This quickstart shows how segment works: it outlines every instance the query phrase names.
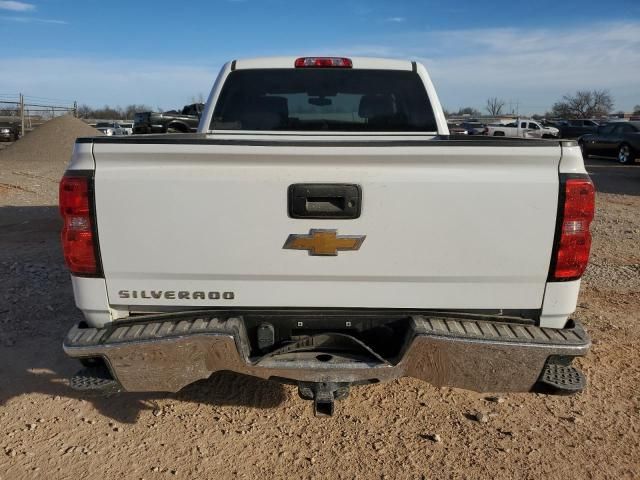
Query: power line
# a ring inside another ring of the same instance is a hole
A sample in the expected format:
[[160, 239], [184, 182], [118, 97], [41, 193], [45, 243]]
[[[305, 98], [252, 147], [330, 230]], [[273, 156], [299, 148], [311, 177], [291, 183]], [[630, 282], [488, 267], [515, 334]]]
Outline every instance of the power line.
[[59, 109], [66, 110], [74, 108], [71, 106], [60, 106], [52, 105], [34, 104], [30, 103], [32, 104], [25, 103], [25, 106], [42, 107], [50, 109]]
[[57, 98], [48, 97], [44, 97], [28, 95], [24, 95], [25, 100], [26, 99], [33, 99], [37, 101], [43, 100], [48, 101], [55, 101], [65, 103], [73, 103], [73, 100]]

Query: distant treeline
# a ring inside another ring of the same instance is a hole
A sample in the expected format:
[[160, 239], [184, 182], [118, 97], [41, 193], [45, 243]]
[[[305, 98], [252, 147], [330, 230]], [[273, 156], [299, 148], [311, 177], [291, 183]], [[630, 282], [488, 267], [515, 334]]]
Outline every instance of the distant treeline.
[[84, 104], [77, 107], [77, 116], [80, 118], [119, 119], [132, 119], [136, 113], [151, 111], [164, 111], [161, 107], [154, 108], [150, 106], [142, 104], [134, 104], [123, 107], [117, 106], [113, 107], [106, 105], [100, 108], [93, 108]]
[[[547, 112], [542, 115], [533, 115], [534, 118], [590, 118], [606, 116], [612, 112], [615, 101], [608, 90], [585, 90], [565, 95], [561, 99], [553, 104], [551, 111]], [[158, 106], [154, 108], [144, 104], [132, 104], [125, 107], [105, 105], [101, 108], [93, 108], [84, 104], [77, 107], [77, 114], [78, 118], [121, 119], [133, 119], [135, 113], [149, 111], [164, 112], [163, 108]], [[506, 101], [497, 97], [492, 97], [487, 100], [485, 108], [490, 115], [496, 117], [506, 114], [513, 114], [517, 112], [505, 112], [507, 103]], [[482, 116], [481, 111], [473, 107], [465, 107], [455, 111], [444, 111], [446, 117], [453, 116], [459, 116], [478, 117]], [[9, 115], [20, 115], [18, 110], [11, 108], [0, 110], [0, 114]], [[192, 97], [191, 103], [203, 102], [203, 97], [200, 93], [197, 97]], [[640, 105], [636, 105], [634, 111], [640, 113]], [[310, 107], [310, 112], [314, 109]]]
[[[551, 110], [543, 114], [533, 114], [531, 118], [561, 118], [565, 119], [580, 118], [597, 118], [606, 117], [612, 113], [614, 108], [614, 100], [609, 90], [581, 90], [571, 94], [566, 94], [558, 101], [554, 103]], [[502, 115], [516, 115], [518, 111], [509, 110], [505, 108], [508, 102], [498, 97], [492, 97], [486, 100], [486, 110], [492, 118]], [[446, 117], [460, 117], [465, 116], [473, 118], [483, 116], [480, 111], [472, 107], [464, 107], [456, 111], [444, 111]], [[634, 107], [633, 112], [636, 115], [640, 114], [640, 104]], [[626, 113], [623, 111], [617, 111], [618, 115]]]

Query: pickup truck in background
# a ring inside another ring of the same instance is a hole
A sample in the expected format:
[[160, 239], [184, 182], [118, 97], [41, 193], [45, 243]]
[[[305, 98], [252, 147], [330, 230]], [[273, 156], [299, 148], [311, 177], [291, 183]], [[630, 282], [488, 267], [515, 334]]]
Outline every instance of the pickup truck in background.
[[347, 397], [351, 386], [373, 384], [408, 375], [440, 386], [452, 386], [480, 392], [524, 392], [575, 393], [585, 386], [585, 377], [571, 362], [588, 351], [591, 342], [574, 313], [582, 274], [587, 266], [591, 240], [589, 228], [594, 212], [594, 188], [585, 170], [580, 149], [574, 141], [450, 136], [440, 103], [425, 67], [416, 62], [377, 58], [279, 57], [237, 60], [225, 64], [215, 82], [196, 134], [79, 138], [60, 188], [60, 209], [63, 219], [62, 241], [76, 302], [85, 319], [71, 329], [64, 342], [65, 352], [85, 365], [70, 383], [81, 391], [174, 391], [223, 369], [296, 385], [302, 398], [313, 400], [317, 415], [332, 415], [335, 400]]
[[468, 135], [481, 135], [485, 134], [486, 127], [483, 123], [475, 121], [469, 121], [463, 122], [459, 126], [465, 129]]
[[21, 128], [19, 124], [15, 122], [0, 122], [0, 141], [8, 141], [12, 142], [18, 140], [20, 137], [20, 128]]
[[134, 117], [133, 134], [140, 134], [163, 133], [183, 133], [196, 132], [204, 106], [201, 102], [184, 106], [181, 112], [174, 111], [174, 110], [161, 113], [153, 112], [144, 112], [136, 113]]
[[554, 127], [546, 127], [534, 120], [518, 119], [517, 121], [502, 125], [503, 124], [496, 124], [488, 125], [485, 130], [485, 134], [489, 136], [516, 137], [527, 138], [557, 138], [559, 135], [559, 130]]
[[124, 135], [127, 133], [125, 131], [118, 122], [98, 122], [95, 126], [96, 129], [105, 135], [108, 136]]
[[133, 123], [131, 122], [121, 122], [120, 125], [124, 135], [132, 135], [133, 133]]

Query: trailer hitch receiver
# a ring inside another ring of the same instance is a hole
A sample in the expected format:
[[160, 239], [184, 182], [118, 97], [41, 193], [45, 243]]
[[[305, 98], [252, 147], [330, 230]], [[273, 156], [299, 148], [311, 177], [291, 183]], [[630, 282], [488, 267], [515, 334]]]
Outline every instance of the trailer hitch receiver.
[[304, 399], [314, 401], [314, 414], [319, 417], [329, 417], [333, 415], [335, 410], [335, 401], [344, 399], [348, 397], [350, 385], [349, 383], [322, 382], [318, 383], [308, 382], [299, 382], [298, 386], [299, 396]]

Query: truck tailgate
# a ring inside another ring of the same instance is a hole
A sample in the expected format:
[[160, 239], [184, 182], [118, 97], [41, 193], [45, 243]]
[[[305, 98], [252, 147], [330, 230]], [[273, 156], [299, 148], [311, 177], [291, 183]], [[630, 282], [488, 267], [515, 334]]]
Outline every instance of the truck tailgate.
[[[533, 143], [529, 146], [480, 142], [465, 146], [437, 140], [419, 145], [390, 144], [365, 146], [271, 143], [250, 146], [231, 142], [159, 143], [94, 143], [95, 189], [99, 245], [110, 305], [154, 311], [178, 307], [365, 307], [380, 308], [539, 309], [542, 303], [553, 245], [558, 197], [558, 167], [561, 151], [559, 143]], [[362, 187], [362, 214], [356, 219], [294, 219], [288, 215], [288, 187], [297, 183], [346, 183]], [[340, 251], [336, 256], [314, 256], [303, 250], [282, 249], [290, 234], [308, 234], [313, 229], [336, 229], [338, 235], [366, 236], [358, 251]]]

